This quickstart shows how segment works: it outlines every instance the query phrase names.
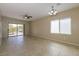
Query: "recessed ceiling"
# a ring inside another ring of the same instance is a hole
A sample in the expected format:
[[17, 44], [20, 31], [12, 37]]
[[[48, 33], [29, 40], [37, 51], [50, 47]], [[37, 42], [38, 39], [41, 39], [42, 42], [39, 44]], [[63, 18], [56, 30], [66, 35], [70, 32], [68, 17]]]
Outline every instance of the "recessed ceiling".
[[[29, 20], [36, 20], [37, 19], [48, 15], [48, 11], [49, 12], [52, 5], [56, 5], [53, 3], [0, 3], [0, 9], [2, 13], [3, 16], [12, 17], [22, 20], [23, 20], [23, 15], [27, 14], [33, 17], [33, 18]], [[57, 11], [60, 12], [73, 8], [79, 6], [79, 4], [77, 3], [62, 3], [58, 6], [56, 6]]]

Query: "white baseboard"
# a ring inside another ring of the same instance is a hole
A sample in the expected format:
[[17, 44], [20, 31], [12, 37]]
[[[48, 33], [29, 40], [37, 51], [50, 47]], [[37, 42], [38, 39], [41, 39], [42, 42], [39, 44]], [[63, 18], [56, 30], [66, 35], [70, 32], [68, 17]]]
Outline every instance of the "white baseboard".
[[[54, 41], [67, 44], [75, 46], [78, 46], [79, 48], [79, 44], [74, 43], [70, 42], [62, 41], [58, 40], [54, 40], [53, 38], [53, 42]], [[47, 38], [39, 36], [35, 36], [33, 35], [31, 36], [36, 37], [43, 39], [47, 39], [52, 40], [51, 38]]]

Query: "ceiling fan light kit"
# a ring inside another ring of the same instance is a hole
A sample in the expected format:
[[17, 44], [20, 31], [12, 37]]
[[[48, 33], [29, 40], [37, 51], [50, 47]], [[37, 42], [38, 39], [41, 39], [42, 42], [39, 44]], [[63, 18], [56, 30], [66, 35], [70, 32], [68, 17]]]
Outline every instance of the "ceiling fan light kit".
[[26, 19], [27, 19], [27, 17], [23, 17]]
[[[52, 6], [50, 11], [47, 13], [52, 16], [53, 15], [55, 15], [59, 12], [55, 9], [55, 5], [53, 6]], [[59, 3], [57, 3], [56, 6], [61, 4]]]
[[53, 6], [52, 9], [47, 13], [50, 15], [56, 15], [58, 12], [56, 9], [55, 10]]
[[24, 15], [24, 20], [29, 19], [33, 18], [31, 17], [33, 16]]
[[56, 11], [51, 11], [47, 13], [52, 16], [53, 15], [55, 15], [59, 12], [55, 10]]

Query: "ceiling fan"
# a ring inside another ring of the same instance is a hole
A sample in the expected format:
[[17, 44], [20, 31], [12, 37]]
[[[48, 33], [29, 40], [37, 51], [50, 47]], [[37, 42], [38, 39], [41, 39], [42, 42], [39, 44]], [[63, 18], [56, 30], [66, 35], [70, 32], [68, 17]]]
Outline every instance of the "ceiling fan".
[[56, 15], [58, 12], [55, 8], [55, 7], [60, 5], [60, 3], [56, 3], [58, 4], [53, 5], [48, 13], [48, 14], [52, 16], [52, 15]]
[[33, 18], [31, 17], [33, 16], [29, 16], [26, 14], [23, 16], [24, 20], [29, 19]]

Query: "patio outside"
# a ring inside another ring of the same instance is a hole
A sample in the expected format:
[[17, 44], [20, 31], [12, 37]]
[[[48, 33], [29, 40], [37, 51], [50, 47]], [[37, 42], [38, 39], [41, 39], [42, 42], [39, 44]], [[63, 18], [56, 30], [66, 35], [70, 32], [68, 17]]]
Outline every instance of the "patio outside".
[[9, 24], [9, 36], [12, 36], [23, 35], [23, 24]]

